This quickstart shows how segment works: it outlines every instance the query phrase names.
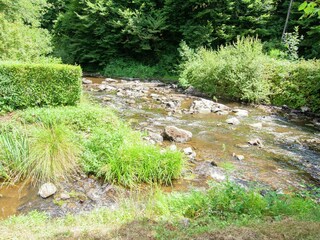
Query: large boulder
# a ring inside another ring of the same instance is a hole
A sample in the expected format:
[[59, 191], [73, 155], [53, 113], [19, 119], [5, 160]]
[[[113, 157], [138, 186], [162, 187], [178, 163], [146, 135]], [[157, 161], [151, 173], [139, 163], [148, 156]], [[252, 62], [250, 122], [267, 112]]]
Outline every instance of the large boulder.
[[192, 133], [186, 130], [177, 128], [178, 127], [172, 126], [168, 126], [166, 127], [165, 128], [163, 134], [164, 139], [177, 142], [182, 143], [189, 141], [192, 137]]

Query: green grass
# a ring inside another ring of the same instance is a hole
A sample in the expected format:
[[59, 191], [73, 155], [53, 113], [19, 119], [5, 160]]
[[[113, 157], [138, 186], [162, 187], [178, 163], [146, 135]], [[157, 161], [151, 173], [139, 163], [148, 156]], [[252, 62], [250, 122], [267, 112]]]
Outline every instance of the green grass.
[[[166, 150], [162, 151], [159, 147], [152, 146], [143, 141], [140, 133], [134, 131], [119, 119], [108, 109], [87, 102], [75, 107], [71, 106], [65, 107], [31, 108], [18, 112], [9, 123], [20, 127], [27, 134], [19, 136], [20, 132], [16, 132], [16, 136], [7, 135], [2, 144], [7, 143], [9, 151], [2, 153], [8, 155], [6, 161], [0, 163], [0, 177], [10, 180], [14, 176], [16, 180], [30, 178], [35, 182], [56, 182], [63, 178], [69, 178], [78, 170], [89, 174], [93, 174], [107, 182], [117, 183], [125, 186], [132, 187], [139, 183], [150, 183], [171, 184], [172, 180], [179, 177], [184, 164], [183, 153]], [[24, 149], [20, 147], [24, 140], [28, 143]], [[14, 155], [12, 159], [9, 154]], [[14, 138], [10, 141], [9, 137]]]
[[[62, 218], [50, 219], [44, 213], [32, 212], [25, 216], [12, 217], [0, 223], [0, 236], [4, 239], [24, 239], [26, 235], [31, 239], [128, 239], [129, 236], [133, 239], [228, 239], [227, 235], [233, 239], [318, 239], [320, 232], [320, 206], [311, 199], [298, 197], [294, 195], [280, 195], [271, 193], [266, 196], [262, 196], [254, 190], [247, 190], [232, 183], [213, 184], [208, 191], [194, 191], [183, 193], [174, 193], [166, 194], [157, 189], [150, 192], [146, 189], [131, 192], [131, 197], [120, 196], [117, 210], [105, 209], [99, 209], [84, 215], [73, 216], [69, 215]], [[187, 221], [187, 226], [182, 222]]]
[[172, 180], [179, 177], [184, 164], [183, 154], [179, 152], [166, 150], [162, 152], [160, 148], [155, 146], [150, 145], [142, 141], [139, 133], [131, 131], [127, 126], [122, 124], [116, 129], [111, 130], [107, 132], [97, 128], [93, 133], [91, 137], [87, 139], [83, 156], [83, 167], [87, 173], [94, 174], [101, 177], [108, 182], [114, 182], [131, 187], [138, 183], [144, 182], [149, 183], [171, 184]]
[[29, 154], [29, 144], [27, 136], [25, 132], [21, 131], [21, 129], [16, 128], [10, 125], [3, 125], [0, 129], [0, 160], [1, 158], [0, 165], [0, 179], [3, 179], [7, 181], [15, 182], [19, 180], [19, 178], [24, 177], [19, 170], [21, 168], [23, 161], [28, 158]]

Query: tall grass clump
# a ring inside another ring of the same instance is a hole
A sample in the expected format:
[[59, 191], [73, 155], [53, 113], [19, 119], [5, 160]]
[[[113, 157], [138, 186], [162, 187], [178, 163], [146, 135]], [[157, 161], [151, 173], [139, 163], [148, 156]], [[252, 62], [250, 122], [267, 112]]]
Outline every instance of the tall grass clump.
[[179, 152], [168, 151], [168, 150], [163, 151], [158, 147], [146, 143], [141, 140], [140, 134], [134, 132], [124, 125], [107, 132], [100, 129], [95, 131], [85, 144], [85, 149], [82, 160], [84, 170], [90, 174], [94, 174], [104, 179], [105, 181], [118, 183], [130, 187], [142, 182], [149, 183], [171, 184], [172, 180], [176, 179], [180, 176], [184, 161], [182, 154]]
[[59, 125], [53, 124], [49, 126], [38, 125], [31, 131], [30, 138], [30, 153], [28, 158], [23, 162], [23, 166], [19, 169], [26, 176], [36, 182], [57, 182], [62, 179], [65, 179], [73, 173], [75, 173], [78, 168], [78, 158], [80, 151], [78, 144], [76, 143], [74, 134], [65, 125]]
[[268, 98], [270, 93], [270, 85], [267, 74], [268, 70], [267, 63], [272, 60], [262, 53], [263, 44], [255, 38], [238, 38], [234, 44], [220, 47], [217, 51], [201, 48], [191, 55], [187, 47], [182, 48], [183, 50], [182, 55], [187, 57], [187, 60], [181, 64], [180, 84], [185, 85], [191, 85], [200, 90], [212, 96], [251, 102], [268, 102]]
[[25, 173], [21, 174], [20, 170], [24, 162], [28, 160], [29, 154], [29, 142], [26, 133], [14, 127], [7, 125], [9, 126], [2, 126], [0, 130], [0, 179], [7, 181], [15, 182], [19, 180], [19, 178], [24, 176]]

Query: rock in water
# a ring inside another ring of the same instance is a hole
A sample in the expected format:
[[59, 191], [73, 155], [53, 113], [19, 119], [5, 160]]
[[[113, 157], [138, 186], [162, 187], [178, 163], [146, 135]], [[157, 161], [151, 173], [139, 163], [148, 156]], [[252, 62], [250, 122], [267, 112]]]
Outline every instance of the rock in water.
[[263, 126], [262, 123], [255, 123], [253, 124], [249, 124], [250, 127], [258, 129], [262, 129]]
[[234, 109], [233, 112], [235, 112], [235, 115], [240, 117], [244, 117], [248, 116], [248, 111], [246, 110], [238, 109]]
[[196, 154], [191, 147], [189, 147], [184, 149], [183, 150], [185, 155], [187, 155], [190, 159], [194, 159], [196, 156]]
[[158, 143], [163, 142], [163, 138], [160, 134], [151, 132], [149, 132], [149, 137], [153, 140]]
[[192, 133], [186, 130], [180, 129], [174, 126], [168, 126], [164, 128], [163, 137], [168, 140], [177, 142], [182, 143], [189, 141], [192, 137]]
[[190, 108], [190, 112], [200, 113], [204, 114], [213, 112], [216, 113], [224, 111], [229, 111], [229, 107], [225, 106], [225, 105], [214, 102], [210, 100], [202, 99], [198, 99], [200, 100], [195, 100], [192, 104]]
[[240, 123], [240, 122], [237, 118], [233, 117], [234, 118], [230, 118], [226, 120], [226, 123], [234, 125], [239, 125]]
[[84, 78], [82, 80], [83, 85], [84, 84], [92, 84], [93, 82], [91, 80]]
[[38, 194], [43, 198], [44, 198], [44, 199], [49, 197], [53, 195], [57, 192], [57, 189], [55, 185], [51, 183], [46, 183], [42, 185], [39, 190]]
[[263, 147], [263, 145], [262, 141], [258, 138], [254, 139], [251, 140], [247, 142], [250, 143], [248, 144], [255, 146]]

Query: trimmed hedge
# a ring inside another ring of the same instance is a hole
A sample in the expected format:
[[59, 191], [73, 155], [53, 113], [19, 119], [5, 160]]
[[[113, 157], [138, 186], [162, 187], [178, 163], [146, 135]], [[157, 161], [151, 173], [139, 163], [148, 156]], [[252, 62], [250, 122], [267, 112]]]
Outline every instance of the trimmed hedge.
[[81, 79], [82, 71], [79, 66], [75, 66], [56, 64], [36, 64], [22, 63], [0, 62], [0, 111], [11, 111], [15, 109], [21, 109], [29, 107], [44, 106], [75, 105], [80, 100], [81, 92]]

